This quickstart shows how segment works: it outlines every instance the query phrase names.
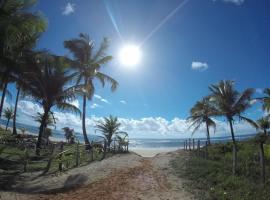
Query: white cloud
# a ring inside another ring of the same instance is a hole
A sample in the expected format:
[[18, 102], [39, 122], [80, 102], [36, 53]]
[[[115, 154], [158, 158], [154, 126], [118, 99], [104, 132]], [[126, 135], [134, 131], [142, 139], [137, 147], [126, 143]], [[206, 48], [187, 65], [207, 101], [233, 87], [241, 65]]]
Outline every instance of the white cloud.
[[111, 103], [106, 99], [101, 97], [100, 95], [94, 94], [94, 98], [99, 100], [99, 101], [109, 104]]
[[[177, 118], [177, 117], [171, 120], [168, 120], [162, 117], [148, 117], [144, 118], [136, 119], [122, 118], [118, 118], [122, 125], [121, 130], [129, 133], [130, 137], [163, 138], [186, 138], [191, 136], [192, 130], [189, 129], [189, 125], [185, 119]], [[30, 101], [23, 100], [19, 102], [18, 108], [19, 114], [18, 122], [20, 122], [28, 124], [33, 125], [33, 116], [36, 116], [36, 112], [43, 112], [42, 108], [34, 102]], [[59, 130], [66, 126], [73, 128], [77, 132], [81, 132], [81, 124], [82, 124], [80, 116], [72, 113], [65, 113], [57, 111], [54, 111], [54, 115], [57, 120], [56, 128]], [[228, 123], [225, 121], [215, 120], [217, 127], [215, 135], [211, 129], [211, 136], [217, 136], [215, 137], [224, 136], [230, 136], [230, 131]], [[234, 126], [236, 135], [255, 133], [255, 129], [243, 121], [239, 122], [235, 121]], [[95, 123], [103, 118], [92, 116], [85, 119], [88, 132], [93, 134]], [[203, 125], [194, 135], [194, 137], [205, 137], [206, 128]], [[98, 107], [99, 105], [92, 104], [93, 107]]]
[[63, 10], [62, 14], [65, 15], [69, 15], [75, 12], [75, 4], [71, 3], [68, 2]]
[[203, 62], [193, 61], [191, 65], [191, 68], [194, 70], [204, 71], [208, 69], [208, 67], [209, 67], [207, 63]]
[[261, 88], [256, 88], [255, 92], [259, 94], [263, 94], [263, 89]]
[[120, 103], [125, 104], [126, 104], [128, 103], [124, 100], [120, 100]]
[[24, 100], [20, 100], [18, 103], [18, 110], [23, 114], [29, 117], [33, 117], [37, 115], [38, 112], [43, 113], [43, 110], [41, 106], [36, 103], [35, 103], [31, 101]]
[[72, 101], [67, 102], [73, 105], [78, 108], [79, 108], [80, 105], [78, 100], [76, 99], [73, 101]]
[[244, 3], [245, 0], [213, 0], [214, 2], [218, 1], [222, 1], [226, 3], [232, 3], [236, 5], [240, 5]]
[[93, 103], [90, 107], [93, 109], [100, 107], [103, 107], [98, 104], [94, 103]]

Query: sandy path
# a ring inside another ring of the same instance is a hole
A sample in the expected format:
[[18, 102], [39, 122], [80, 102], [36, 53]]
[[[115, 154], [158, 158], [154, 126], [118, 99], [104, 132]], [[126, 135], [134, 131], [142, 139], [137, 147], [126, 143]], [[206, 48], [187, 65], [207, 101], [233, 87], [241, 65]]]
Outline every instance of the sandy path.
[[[114, 170], [110, 170], [109, 175], [104, 176], [97, 180], [82, 185], [73, 189], [69, 189], [68, 191], [63, 191], [52, 194], [40, 195], [40, 194], [31, 196], [31, 199], [50, 200], [87, 200], [153, 200], [188, 200], [192, 199], [190, 194], [187, 193], [183, 188], [181, 179], [175, 177], [169, 164], [170, 160], [178, 153], [173, 152], [171, 153], [166, 153], [160, 154], [152, 158], [143, 158], [136, 155], [129, 156], [125, 158], [125, 166], [114, 168]], [[106, 168], [110, 168], [109, 164]], [[22, 195], [22, 198], [17, 198], [24, 200]], [[117, 158], [119, 162], [121, 159]], [[128, 163], [126, 159], [129, 159]]]

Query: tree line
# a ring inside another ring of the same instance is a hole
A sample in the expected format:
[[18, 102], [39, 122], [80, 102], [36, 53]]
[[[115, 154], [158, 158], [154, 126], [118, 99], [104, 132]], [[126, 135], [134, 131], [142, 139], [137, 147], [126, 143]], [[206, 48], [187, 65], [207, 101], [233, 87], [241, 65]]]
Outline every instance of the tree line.
[[[52, 109], [57, 109], [61, 111], [68, 111], [76, 113], [82, 117], [82, 131], [85, 143], [87, 148], [91, 148], [86, 129], [86, 109], [87, 101], [91, 100], [95, 91], [95, 80], [101, 82], [102, 86], [109, 82], [112, 91], [116, 90], [118, 86], [118, 82], [107, 74], [102, 73], [102, 68], [112, 60], [112, 56], [107, 54], [107, 50], [109, 46], [109, 42], [108, 38], [104, 38], [98, 48], [95, 48], [95, 44], [90, 38], [88, 34], [80, 33], [78, 38], [69, 39], [63, 42], [64, 47], [72, 54], [72, 58], [54, 54], [47, 50], [36, 50], [36, 44], [41, 36], [46, 30], [48, 23], [44, 16], [39, 12], [31, 11], [31, 8], [36, 4], [36, 0], [2, 0], [0, 4], [0, 87], [2, 91], [0, 106], [0, 117], [2, 116], [5, 99], [10, 94], [9, 87], [10, 83], [15, 83], [16, 87], [16, 96], [14, 110], [8, 117], [13, 119], [13, 134], [17, 135], [16, 123], [17, 109], [20, 96], [25, 97], [29, 97], [44, 108], [37, 121], [40, 123], [38, 137], [36, 145], [36, 154], [39, 155], [42, 144], [42, 139], [44, 135], [51, 118], [55, 117]], [[80, 95], [83, 100], [82, 111], [70, 103]]]

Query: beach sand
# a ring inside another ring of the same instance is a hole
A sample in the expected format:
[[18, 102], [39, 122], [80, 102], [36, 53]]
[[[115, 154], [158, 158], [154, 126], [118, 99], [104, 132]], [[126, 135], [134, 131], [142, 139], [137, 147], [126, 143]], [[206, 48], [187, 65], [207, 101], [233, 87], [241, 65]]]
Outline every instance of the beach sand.
[[175, 151], [179, 149], [180, 148], [130, 148], [130, 152], [131, 151], [143, 157], [153, 157], [157, 155], [157, 154], [169, 152]]
[[[99, 162], [94, 162], [88, 165], [79, 167], [57, 175], [36, 176], [33, 174], [28, 177], [25, 173], [23, 179], [12, 187], [13, 191], [0, 191], [0, 199], [7, 200], [26, 200], [30, 199], [37, 200], [102, 200], [179, 200], [189, 200], [194, 199], [192, 194], [186, 191], [183, 184], [184, 180], [178, 177], [176, 177], [170, 164], [169, 164], [172, 159], [177, 156], [186, 159], [188, 152], [180, 150], [172, 152], [162, 153], [150, 158], [142, 157], [133, 153], [115, 155]], [[151, 153], [159, 153], [161, 149], [157, 151]]]

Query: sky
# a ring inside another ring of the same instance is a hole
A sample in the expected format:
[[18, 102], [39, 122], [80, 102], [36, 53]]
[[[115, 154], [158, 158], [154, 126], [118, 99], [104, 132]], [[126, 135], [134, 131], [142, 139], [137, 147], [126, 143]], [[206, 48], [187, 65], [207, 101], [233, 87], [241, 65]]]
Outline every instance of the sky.
[[[261, 96], [264, 88], [269, 87], [270, 59], [270, 0], [264, 0], [143, 0], [60, 0], [56, 1], [48, 0], [42, 0], [32, 9], [41, 11], [48, 21], [48, 29], [41, 37], [37, 45], [37, 49], [48, 49], [55, 54], [72, 56], [63, 46], [63, 41], [78, 37], [79, 33], [89, 33], [97, 48], [104, 37], [108, 37], [110, 41], [110, 47], [107, 53], [114, 57], [113, 61], [104, 67], [102, 71], [107, 73], [119, 82], [119, 87], [115, 92], [111, 92], [109, 86], [103, 88], [97, 81], [95, 95], [92, 101], [87, 102], [87, 127], [90, 134], [94, 132], [94, 124], [103, 117], [111, 114], [119, 117], [122, 124], [122, 129], [128, 132], [131, 137], [160, 138], [176, 138], [189, 137], [191, 133], [186, 122], [191, 107], [204, 96], [209, 94], [208, 86], [224, 79], [234, 80], [238, 91], [251, 87], [256, 89], [256, 96]], [[140, 62], [132, 68], [123, 65], [119, 60], [119, 52], [125, 45], [131, 43], [140, 46], [142, 56]], [[20, 99], [18, 122], [34, 125], [32, 117], [38, 111], [42, 111], [41, 107], [34, 102], [26, 99]], [[56, 110], [57, 128], [60, 129], [65, 126], [73, 127], [76, 131], [81, 132], [81, 121], [79, 117], [71, 113], [62, 113]], [[215, 136], [229, 135], [229, 127], [224, 119], [220, 118], [217, 121], [217, 129]], [[264, 114], [258, 102], [244, 114], [253, 119], [257, 119]], [[254, 133], [256, 131], [245, 123], [235, 121], [236, 134]], [[205, 127], [203, 127], [193, 136], [200, 137], [205, 135]], [[79, 98], [73, 104], [81, 108], [83, 101]], [[6, 107], [13, 104], [15, 98], [6, 100]], [[10, 91], [15, 94], [14, 86], [10, 85]]]

